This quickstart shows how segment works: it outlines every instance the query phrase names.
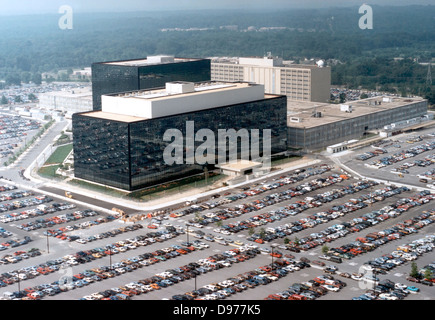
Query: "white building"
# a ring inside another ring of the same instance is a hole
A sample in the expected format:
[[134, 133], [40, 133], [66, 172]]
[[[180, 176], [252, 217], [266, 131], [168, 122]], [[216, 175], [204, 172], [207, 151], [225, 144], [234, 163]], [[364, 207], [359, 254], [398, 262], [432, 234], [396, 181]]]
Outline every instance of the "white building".
[[219, 83], [211, 82], [195, 83], [178, 81], [167, 83], [164, 89], [143, 90], [102, 96], [102, 111], [106, 113], [119, 114], [147, 119], [150, 119], [184, 113], [197, 111], [214, 108], [219, 106], [232, 105], [265, 99], [264, 86], [258, 85], [253, 86], [248, 83]]
[[323, 64], [319, 63], [312, 65], [294, 64], [284, 61], [280, 58], [269, 55], [262, 58], [253, 57], [251, 58], [245, 57], [229, 58], [219, 57], [211, 58], [211, 79], [214, 81], [232, 81], [236, 82], [243, 81], [251, 82], [265, 85], [265, 93], [286, 95], [289, 100], [294, 100], [320, 102], [328, 102], [330, 99], [331, 75], [331, 69]]
[[91, 111], [93, 107], [92, 96], [92, 91], [91, 87], [87, 87], [83, 88], [77, 88], [59, 91], [44, 93], [39, 95], [39, 106], [41, 109], [61, 111], [68, 115], [72, 115], [73, 113]]

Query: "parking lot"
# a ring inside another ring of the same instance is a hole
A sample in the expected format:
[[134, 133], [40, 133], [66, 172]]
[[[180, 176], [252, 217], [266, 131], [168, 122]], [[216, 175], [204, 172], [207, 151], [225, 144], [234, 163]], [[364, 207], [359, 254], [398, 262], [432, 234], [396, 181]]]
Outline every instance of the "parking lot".
[[[14, 193], [17, 198], [5, 197], [0, 204], [4, 211], [0, 215], [0, 226], [6, 240], [15, 240], [19, 246], [6, 245], [2, 252], [1, 295], [7, 298], [56, 300], [85, 299], [89, 300], [106, 299], [159, 300], [164, 299], [187, 300], [197, 299], [242, 300], [284, 299], [295, 300], [343, 300], [358, 299], [369, 290], [377, 289], [360, 299], [370, 299], [375, 296], [384, 299], [433, 299], [433, 288], [427, 283], [416, 283], [409, 280], [412, 262], [420, 268], [433, 268], [434, 260], [432, 250], [435, 239], [426, 237], [434, 234], [433, 194], [409, 188], [358, 180], [328, 163], [287, 173], [220, 194], [200, 203], [196, 203], [161, 216], [136, 223], [123, 223], [118, 216], [69, 202], [64, 199], [19, 189], [0, 191], [0, 196]], [[387, 280], [406, 286], [388, 293], [385, 286], [376, 287], [371, 276], [376, 276], [380, 282]], [[418, 288], [419, 292], [411, 292], [412, 287]]]
[[0, 114], [0, 159], [3, 159], [2, 164], [10, 157], [20, 148], [23, 147], [32, 140], [32, 137], [39, 131], [41, 124], [39, 121], [27, 119], [22, 117], [13, 115], [5, 114]]
[[428, 185], [433, 184], [435, 158], [433, 150], [435, 147], [435, 131], [432, 127], [415, 132], [408, 133], [395, 137], [395, 136], [384, 139], [380, 143], [356, 150], [348, 152], [338, 156], [340, 160], [343, 164], [365, 176], [400, 183], [405, 183], [421, 187], [428, 187]]

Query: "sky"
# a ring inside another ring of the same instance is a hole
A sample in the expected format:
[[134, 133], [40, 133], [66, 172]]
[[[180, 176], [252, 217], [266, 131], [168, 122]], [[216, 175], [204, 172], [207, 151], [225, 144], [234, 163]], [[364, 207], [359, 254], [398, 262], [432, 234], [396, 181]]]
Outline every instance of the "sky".
[[412, 4], [417, 5], [435, 5], [434, 0], [374, 0], [370, 1], [358, 0], [0, 0], [0, 15], [14, 15], [47, 13], [58, 14], [60, 7], [65, 5], [69, 6], [76, 12], [118, 12], [141, 11], [166, 10], [220, 9], [250, 9], [281, 8], [285, 9], [292, 8], [319, 8], [341, 6], [359, 6], [365, 3], [372, 5], [408, 5]]

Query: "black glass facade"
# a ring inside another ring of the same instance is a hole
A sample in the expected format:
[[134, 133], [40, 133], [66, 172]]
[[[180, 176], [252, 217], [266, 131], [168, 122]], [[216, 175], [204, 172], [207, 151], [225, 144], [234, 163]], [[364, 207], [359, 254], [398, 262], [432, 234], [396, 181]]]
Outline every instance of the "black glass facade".
[[[171, 142], [165, 141], [163, 137], [167, 129], [177, 129], [181, 131], [185, 141], [188, 134], [185, 129], [188, 121], [194, 124], [195, 132], [201, 129], [209, 129], [215, 133], [216, 145], [218, 147], [218, 129], [230, 130], [259, 129], [259, 152], [263, 150], [263, 129], [271, 129], [271, 154], [287, 151], [287, 125], [286, 121], [287, 105], [286, 96], [274, 96], [274, 97], [258, 101], [222, 107], [200, 111], [147, 120], [132, 122], [124, 122], [92, 117], [85, 113], [73, 114], [75, 173], [76, 177], [131, 191], [203, 172], [205, 165], [212, 169], [217, 160], [210, 164], [190, 164], [186, 163], [168, 165], [164, 158], [164, 151]], [[184, 140], [184, 159], [187, 160], [186, 154], [187, 148]], [[202, 142], [196, 141], [195, 150]]]
[[183, 81], [194, 82], [209, 81], [211, 78], [211, 62], [207, 59], [200, 59], [196, 60], [141, 66], [135, 66], [112, 63], [96, 63], [92, 64], [92, 80], [93, 102], [93, 111], [101, 110], [101, 95], [118, 93], [160, 87], [164, 87], [167, 82], [176, 81]]

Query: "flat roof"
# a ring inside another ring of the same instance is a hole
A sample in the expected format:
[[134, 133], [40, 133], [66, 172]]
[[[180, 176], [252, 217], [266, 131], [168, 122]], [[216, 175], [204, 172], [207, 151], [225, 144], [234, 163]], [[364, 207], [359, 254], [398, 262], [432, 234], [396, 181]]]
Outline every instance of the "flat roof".
[[190, 82], [172, 82], [166, 83], [166, 88], [159, 88], [139, 90], [127, 92], [103, 95], [102, 98], [102, 111], [110, 113], [120, 113], [144, 119], [150, 119], [199, 111], [238, 104], [284, 97], [284, 95], [264, 94], [264, 85], [247, 82], [231, 82], [205, 81], [196, 83]]
[[112, 113], [101, 111], [95, 111], [91, 112], [82, 113], [79, 115], [95, 118], [107, 120], [117, 121], [129, 123], [144, 120], [146, 120], [146, 118], [137, 117], [133, 116], [120, 114]]
[[[255, 86], [258, 84], [247, 82], [225, 82], [211, 81], [209, 82], [194, 83], [194, 92], [176, 93], [171, 93], [166, 90], [166, 88], [148, 89], [131, 91], [119, 93], [111, 94], [107, 94], [106, 96], [123, 98], [128, 99], [143, 99], [151, 101], [156, 101], [168, 99], [175, 99], [183, 95], [183, 96], [190, 95], [196, 95], [205, 94], [211, 91], [216, 92], [222, 92], [242, 88], [246, 88], [251, 86]], [[274, 94], [270, 94], [264, 93], [264, 99], [269, 99], [274, 98], [281, 95]]]
[[224, 170], [232, 171], [236, 172], [240, 172], [259, 167], [261, 167], [263, 164], [259, 162], [250, 161], [246, 160], [238, 160], [237, 162], [233, 162], [225, 164], [217, 165], [215, 166], [217, 167]]
[[[253, 66], [273, 68], [290, 69], [318, 69], [327, 68], [330, 66], [325, 66], [321, 68], [316, 65], [308, 64], [297, 64], [291, 63], [287, 61], [282, 61], [282, 63], [274, 66], [270, 65], [264, 65], [260, 63], [265, 58], [253, 57], [213, 57], [209, 59], [211, 59], [211, 63], [214, 64], [241, 65], [239, 66]], [[258, 63], [244, 63], [240, 62], [240, 59], [249, 59], [258, 60]]]
[[40, 96], [51, 96], [62, 97], [73, 98], [88, 99], [92, 99], [92, 89], [91, 87], [87, 87], [85, 88], [77, 88], [65, 90], [56, 91], [41, 93]]
[[180, 63], [185, 62], [202, 60], [203, 59], [187, 58], [179, 58], [173, 57], [173, 61], [160, 61], [160, 62], [153, 60], [151, 61], [147, 58], [136, 59], [130, 60], [123, 60], [115, 61], [101, 62], [101, 64], [115, 65], [126, 66], [137, 66], [137, 67], [163, 64], [176, 63]]
[[194, 91], [190, 92], [178, 93], [173, 93], [169, 92], [166, 88], [150, 89], [139, 90], [121, 93], [109, 94], [107, 96], [115, 97], [119, 97], [127, 99], [144, 99], [153, 101], [178, 98], [181, 95], [194, 95], [203, 94], [212, 91], [214, 92], [219, 91], [225, 91], [234, 89], [239, 88], [246, 88], [255, 84], [250, 83], [246, 82], [239, 82], [235, 83], [231, 82], [217, 82], [212, 81], [208, 82], [194, 83]]
[[[407, 98], [384, 96], [375, 97], [353, 101], [349, 101], [342, 104], [334, 104], [299, 101], [288, 99], [287, 102], [287, 114], [288, 118], [298, 118], [299, 122], [288, 121], [288, 126], [295, 128], [311, 128], [336, 122], [360, 117], [368, 114], [372, 114], [389, 110], [415, 103], [425, 101], [424, 99], [419, 97], [413, 98]], [[352, 106], [352, 112], [346, 112], [341, 110], [341, 105], [348, 105]], [[316, 113], [321, 113], [321, 117], [315, 117], [312, 115]], [[384, 97], [392, 100], [389, 102], [383, 101]]]

